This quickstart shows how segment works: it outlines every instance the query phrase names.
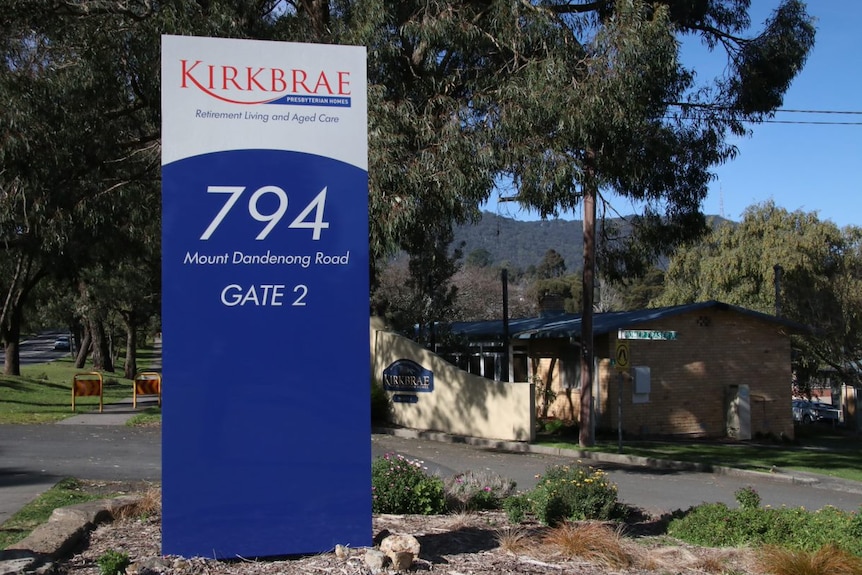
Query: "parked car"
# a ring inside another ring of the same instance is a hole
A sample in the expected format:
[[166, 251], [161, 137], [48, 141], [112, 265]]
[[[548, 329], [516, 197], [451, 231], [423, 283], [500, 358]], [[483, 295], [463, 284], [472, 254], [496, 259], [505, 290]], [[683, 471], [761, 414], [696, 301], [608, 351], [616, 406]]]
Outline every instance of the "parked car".
[[70, 341], [70, 337], [66, 335], [61, 335], [56, 338], [53, 345], [53, 349], [57, 351], [69, 351], [71, 348]]
[[826, 422], [834, 424], [838, 423], [840, 416], [840, 411], [832, 405], [816, 401], [796, 399], [792, 401], [792, 411], [794, 422], [805, 424], [817, 422]]

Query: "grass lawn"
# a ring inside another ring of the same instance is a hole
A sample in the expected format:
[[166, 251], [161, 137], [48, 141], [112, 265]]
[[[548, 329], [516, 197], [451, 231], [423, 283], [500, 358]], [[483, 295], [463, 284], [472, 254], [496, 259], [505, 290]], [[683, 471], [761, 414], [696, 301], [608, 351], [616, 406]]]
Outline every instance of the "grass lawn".
[[[623, 453], [636, 456], [692, 462], [767, 472], [773, 468], [809, 472], [862, 482], [862, 438], [842, 435], [825, 428], [807, 427], [799, 430], [796, 444], [704, 442], [647, 442], [623, 441]], [[615, 441], [597, 441], [596, 447], [588, 450], [617, 454], [618, 445]], [[577, 441], [569, 442], [542, 441], [538, 444], [562, 448], [579, 449]]]
[[[72, 378], [77, 373], [92, 371], [92, 363], [83, 369], [77, 369], [74, 364], [74, 359], [70, 356], [46, 363], [21, 366], [21, 376], [0, 376], [0, 424], [52, 423], [74, 415], [71, 409]], [[124, 378], [122, 365], [119, 361], [115, 373], [103, 372], [103, 400], [106, 405], [132, 396], [132, 381]], [[78, 413], [98, 410], [99, 397], [76, 397], [76, 409]], [[154, 357], [152, 349], [142, 349], [138, 356], [138, 365], [150, 365]]]
[[157, 406], [153, 406], [145, 409], [127, 421], [127, 425], [132, 426], [146, 426], [161, 425], [161, 408]]

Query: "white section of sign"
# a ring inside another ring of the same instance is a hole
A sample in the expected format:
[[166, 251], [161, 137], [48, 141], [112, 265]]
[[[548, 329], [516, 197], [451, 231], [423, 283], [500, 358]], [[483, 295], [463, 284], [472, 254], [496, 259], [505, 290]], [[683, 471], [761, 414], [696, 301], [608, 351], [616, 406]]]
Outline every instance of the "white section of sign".
[[664, 341], [677, 339], [677, 331], [643, 330], [618, 330], [618, 339], [625, 340], [659, 340]]
[[366, 49], [362, 47], [178, 36], [162, 36], [162, 83], [163, 105], [162, 165], [188, 157], [226, 150], [259, 149], [298, 151], [334, 158], [367, 171], [367, 134]]

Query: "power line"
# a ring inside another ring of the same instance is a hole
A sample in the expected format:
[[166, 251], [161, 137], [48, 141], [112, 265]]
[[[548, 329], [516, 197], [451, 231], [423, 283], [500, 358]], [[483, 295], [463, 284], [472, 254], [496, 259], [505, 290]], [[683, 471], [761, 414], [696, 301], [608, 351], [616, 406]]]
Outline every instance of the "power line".
[[[858, 122], [823, 120], [790, 120], [764, 119], [759, 121], [749, 120], [742, 120], [746, 123], [765, 124], [825, 125], [844, 126], [862, 126], [862, 121]], [[794, 111], [800, 113], [812, 113], [817, 114], [821, 113], [844, 114], [857, 114], [862, 115], [862, 112], [834, 112], [812, 111]], [[692, 120], [696, 117], [683, 115], [681, 116], [669, 116], [665, 115], [663, 119], [672, 120]], [[780, 112], [790, 110], [777, 110]]]
[[[687, 108], [716, 111], [730, 112], [733, 110], [731, 107], [714, 104], [698, 102], [688, 102], [675, 101], [664, 103], [668, 106], [672, 106], [684, 109]], [[850, 110], [825, 110], [803, 109], [782, 109], [780, 108], [773, 111], [775, 113], [791, 113], [814, 114], [851, 115], [862, 115], [862, 111]]]
[[[786, 124], [830, 125], [853, 125], [855, 126], [862, 125], [862, 122], [826, 121], [807, 120], [803, 121], [768, 119], [762, 123]], [[828, 115], [862, 115], [862, 111], [848, 111], [826, 110], [787, 109], [777, 109], [775, 113], [790, 113]]]
[[862, 115], [862, 111], [847, 111], [825, 110], [815, 110], [793, 109], [777, 109], [776, 112], [795, 113], [823, 114], [853, 115]]
[[845, 122], [823, 121], [802, 121], [780, 120], [764, 120], [758, 123], [786, 124], [818, 125], [839, 125], [858, 126], [862, 126], [862, 122]]
[[[744, 121], [745, 123], [764, 124], [776, 124], [799, 125], [813, 125], [836, 126], [862, 126], [862, 122], [851, 122], [829, 121], [808, 121], [800, 120], [796, 121], [790, 120], [762, 120], [758, 121]], [[664, 119], [669, 120], [691, 120], [694, 118], [690, 118], [668, 116], [664, 116]]]

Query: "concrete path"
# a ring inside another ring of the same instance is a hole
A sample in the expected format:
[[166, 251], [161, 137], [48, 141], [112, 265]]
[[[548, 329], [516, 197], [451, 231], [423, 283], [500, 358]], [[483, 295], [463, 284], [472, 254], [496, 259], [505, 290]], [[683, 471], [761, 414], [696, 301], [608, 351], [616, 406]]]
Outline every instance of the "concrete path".
[[139, 399], [137, 403], [137, 409], [133, 409], [133, 398], [127, 398], [116, 403], [108, 404], [104, 404], [102, 413], [96, 411], [79, 414], [56, 423], [56, 425], [126, 425], [129, 419], [140, 413], [148, 407], [157, 406], [159, 401], [153, 396], [146, 396]]

